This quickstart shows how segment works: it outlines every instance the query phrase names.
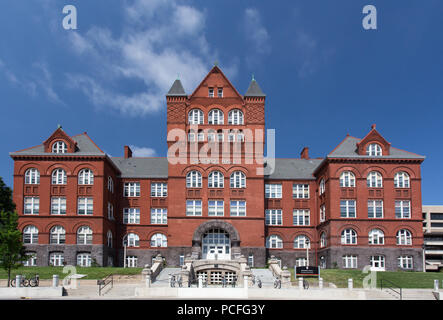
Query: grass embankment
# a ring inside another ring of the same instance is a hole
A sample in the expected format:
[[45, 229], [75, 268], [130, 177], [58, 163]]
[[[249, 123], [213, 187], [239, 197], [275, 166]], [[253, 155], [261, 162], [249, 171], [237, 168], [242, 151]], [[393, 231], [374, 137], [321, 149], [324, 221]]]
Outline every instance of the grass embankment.
[[[393, 282], [396, 285], [402, 288], [433, 288], [434, 284], [434, 279], [438, 279], [441, 285], [443, 278], [443, 272], [412, 272], [404, 271], [393, 272], [385, 271], [376, 273], [377, 287], [380, 287], [381, 281], [383, 279]], [[364, 273], [360, 270], [329, 269], [321, 269], [320, 272], [326, 286], [328, 282], [334, 283], [337, 287], [342, 288], [347, 287], [347, 282], [349, 278], [353, 278], [353, 284], [354, 288], [362, 288], [364, 279], [369, 273]], [[318, 278], [312, 277], [305, 277], [313, 285], [318, 285]], [[292, 281], [295, 281], [293, 268], [289, 269], [292, 276]]]
[[[142, 272], [142, 268], [128, 268], [106, 267], [76, 267], [76, 273], [79, 274], [85, 275], [87, 276], [81, 279], [102, 279], [111, 274], [118, 275], [138, 275]], [[21, 267], [11, 271], [11, 278], [15, 277], [16, 274], [26, 275], [27, 278], [31, 278], [36, 274], [40, 275], [40, 279], [52, 279], [54, 274], [58, 275], [60, 279], [62, 279], [71, 273], [69, 272], [63, 273], [63, 267]], [[7, 279], [7, 274], [4, 269], [0, 269], [0, 279]]]

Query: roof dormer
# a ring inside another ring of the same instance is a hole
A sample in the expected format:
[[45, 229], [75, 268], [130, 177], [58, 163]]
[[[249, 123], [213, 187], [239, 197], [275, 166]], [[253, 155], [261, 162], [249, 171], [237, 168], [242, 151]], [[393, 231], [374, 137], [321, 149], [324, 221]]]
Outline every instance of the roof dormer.
[[57, 129], [47, 140], [43, 142], [44, 152], [49, 153], [55, 153], [59, 154], [66, 153], [74, 153], [76, 150], [76, 142], [70, 137], [66, 134], [60, 125], [59, 125]]
[[371, 127], [371, 131], [359, 142], [357, 144], [357, 152], [359, 155], [376, 156], [387, 156], [390, 154], [390, 150], [391, 144], [387, 141], [381, 135], [376, 129], [376, 125], [374, 123]]

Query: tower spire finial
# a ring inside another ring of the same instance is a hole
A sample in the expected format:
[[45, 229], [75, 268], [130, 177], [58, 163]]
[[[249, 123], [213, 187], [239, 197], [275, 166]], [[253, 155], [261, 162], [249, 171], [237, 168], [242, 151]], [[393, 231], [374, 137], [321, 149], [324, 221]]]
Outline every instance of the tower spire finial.
[[218, 62], [219, 64], [218, 60], [215, 60], [214, 62], [214, 66], [218, 66]]
[[255, 77], [253, 73], [252, 74], [252, 81], [255, 81]]

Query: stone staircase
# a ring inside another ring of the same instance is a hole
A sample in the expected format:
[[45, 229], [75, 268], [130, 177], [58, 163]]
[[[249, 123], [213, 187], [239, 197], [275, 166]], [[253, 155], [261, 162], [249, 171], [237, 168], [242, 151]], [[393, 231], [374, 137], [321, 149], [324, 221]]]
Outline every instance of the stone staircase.
[[181, 269], [179, 268], [172, 268], [168, 267], [161, 270], [161, 271], [154, 282], [152, 283], [152, 287], [168, 287], [169, 285], [169, 274], [175, 274], [179, 273]]
[[[252, 273], [256, 278], [260, 278], [260, 279], [262, 282], [262, 288], [273, 288], [273, 286], [275, 278], [272, 274], [272, 272], [268, 269], [251, 269]], [[256, 283], [255, 286], [257, 286]]]

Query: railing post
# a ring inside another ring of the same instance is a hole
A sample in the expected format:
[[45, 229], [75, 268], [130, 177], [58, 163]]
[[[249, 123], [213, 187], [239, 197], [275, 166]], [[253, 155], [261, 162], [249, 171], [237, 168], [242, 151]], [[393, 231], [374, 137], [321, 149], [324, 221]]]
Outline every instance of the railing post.
[[354, 279], [350, 278], [348, 280], [348, 290], [352, 290], [353, 288], [353, 280]]
[[299, 277], [298, 280], [298, 285], [300, 290], [303, 290], [303, 277]]
[[319, 289], [323, 289], [323, 278], [319, 278]]
[[438, 280], [434, 280], [434, 290], [437, 291], [439, 290], [439, 280], [437, 279]]

